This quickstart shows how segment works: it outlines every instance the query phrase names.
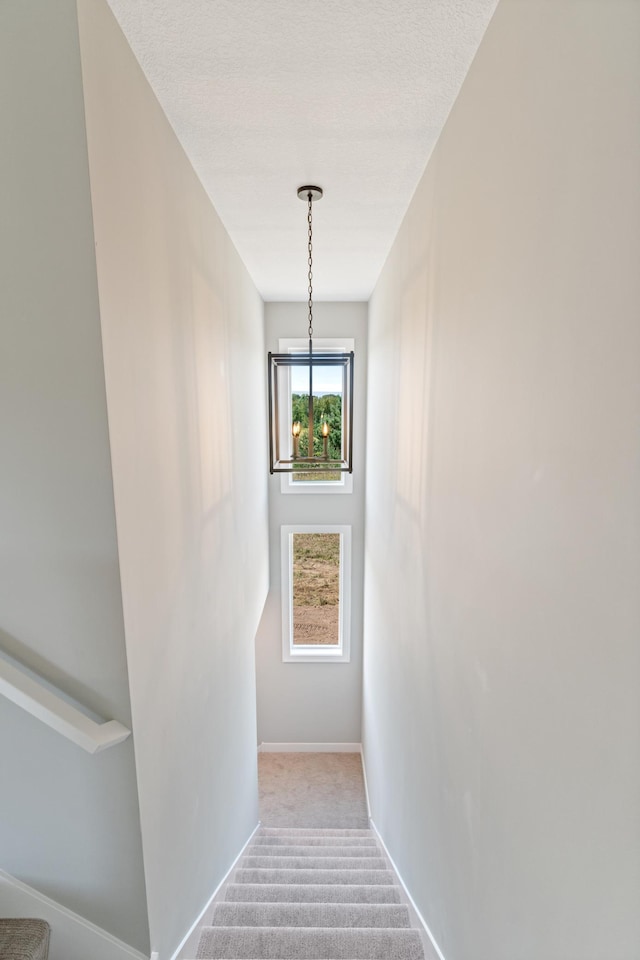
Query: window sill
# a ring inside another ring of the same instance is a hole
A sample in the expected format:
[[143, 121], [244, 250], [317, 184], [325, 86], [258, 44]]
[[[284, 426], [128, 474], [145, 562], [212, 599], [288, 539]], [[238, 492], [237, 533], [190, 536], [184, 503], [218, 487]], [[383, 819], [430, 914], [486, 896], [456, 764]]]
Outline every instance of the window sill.
[[283, 662], [294, 663], [315, 662], [350, 663], [350, 656], [341, 649], [329, 650], [325, 648], [321, 651], [317, 646], [311, 647], [301, 647], [292, 651], [285, 651], [283, 654]]

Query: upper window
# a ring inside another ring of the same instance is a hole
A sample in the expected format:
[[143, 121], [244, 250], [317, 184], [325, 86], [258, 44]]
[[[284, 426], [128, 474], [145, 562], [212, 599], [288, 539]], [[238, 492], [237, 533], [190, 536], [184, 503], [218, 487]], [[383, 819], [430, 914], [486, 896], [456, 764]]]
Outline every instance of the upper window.
[[[341, 367], [326, 366], [314, 372], [314, 418], [317, 422], [311, 432], [316, 437], [315, 444], [328, 443], [340, 457], [343, 417], [343, 381]], [[352, 474], [335, 470], [305, 470], [302, 462], [298, 468], [281, 476], [281, 492], [289, 494], [352, 493]], [[308, 367], [291, 367], [289, 407], [291, 421], [299, 424], [300, 433], [298, 441], [301, 456], [307, 455], [309, 430], [308, 418], [309, 396], [309, 372]], [[354, 339], [338, 339], [314, 338], [314, 350], [324, 353], [353, 351]], [[303, 353], [308, 352], [308, 339], [280, 339], [279, 344], [280, 352]], [[327, 438], [322, 440], [322, 427], [327, 424]], [[320, 454], [319, 448], [315, 453]]]

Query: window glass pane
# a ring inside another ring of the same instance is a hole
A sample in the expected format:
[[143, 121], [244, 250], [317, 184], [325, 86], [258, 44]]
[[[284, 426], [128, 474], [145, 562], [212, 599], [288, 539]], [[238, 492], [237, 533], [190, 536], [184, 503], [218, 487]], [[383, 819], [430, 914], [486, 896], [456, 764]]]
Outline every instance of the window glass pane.
[[[343, 366], [314, 366], [313, 375], [313, 440], [310, 450], [309, 437], [309, 366], [292, 366], [291, 391], [291, 422], [299, 424], [298, 448], [300, 457], [327, 455], [329, 459], [342, 460], [342, 416]], [[294, 464], [292, 482], [338, 482], [342, 480], [341, 470], [305, 469], [305, 463]]]
[[304, 534], [294, 533], [293, 539], [293, 645], [339, 645], [340, 533], [318, 533]]

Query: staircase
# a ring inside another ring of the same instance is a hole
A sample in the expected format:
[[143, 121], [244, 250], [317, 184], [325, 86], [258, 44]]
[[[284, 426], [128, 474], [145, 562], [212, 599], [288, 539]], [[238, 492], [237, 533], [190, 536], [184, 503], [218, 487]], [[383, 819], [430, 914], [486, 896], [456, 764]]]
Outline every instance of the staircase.
[[0, 920], [0, 960], [47, 960], [49, 947], [50, 929], [48, 922], [38, 919], [4, 919]]
[[262, 827], [239, 862], [222, 900], [214, 905], [211, 926], [203, 927], [197, 953], [198, 960], [342, 960], [424, 960], [421, 933], [411, 927], [409, 908], [402, 902], [401, 891], [371, 829], [295, 829]]

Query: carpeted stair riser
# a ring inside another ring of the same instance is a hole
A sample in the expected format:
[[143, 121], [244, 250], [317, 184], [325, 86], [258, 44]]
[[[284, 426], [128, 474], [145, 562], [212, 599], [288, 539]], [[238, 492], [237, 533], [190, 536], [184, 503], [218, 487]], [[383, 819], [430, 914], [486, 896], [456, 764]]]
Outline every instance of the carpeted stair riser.
[[238, 883], [299, 884], [382, 884], [387, 885], [394, 884], [395, 880], [394, 874], [388, 870], [345, 869], [341, 870], [322, 869], [271, 869], [257, 868], [253, 869], [239, 868], [235, 871], [234, 882]]
[[333, 858], [356, 857], [380, 858], [380, 850], [374, 846], [353, 846], [349, 847], [339, 846], [310, 846], [302, 845], [280, 846], [252, 845], [246, 850], [246, 855], [250, 857], [329, 857]]
[[304, 857], [288, 856], [284, 857], [262, 856], [252, 856], [250, 852], [243, 859], [243, 865], [245, 869], [287, 869], [294, 870], [307, 869], [330, 870], [387, 870], [387, 863], [383, 858], [336, 857], [318, 857], [314, 856]]
[[365, 903], [400, 904], [401, 900], [399, 889], [396, 885], [322, 884], [308, 884], [296, 885], [292, 884], [244, 883], [231, 883], [226, 888], [225, 901], [231, 902], [262, 903], [270, 902], [277, 903]]
[[240, 960], [330, 960], [412, 960], [425, 960], [418, 931], [409, 929], [360, 928], [356, 929], [292, 928], [275, 929], [256, 927], [204, 927], [197, 955], [200, 960]]
[[404, 905], [381, 904], [273, 903], [234, 903], [222, 902], [215, 905], [210, 926], [306, 927], [367, 928], [381, 927], [386, 928], [410, 928], [409, 909]]
[[274, 827], [262, 827], [257, 835], [260, 836], [283, 836], [302, 837], [306, 836], [315, 837], [329, 836], [340, 837], [372, 837], [371, 829], [351, 828], [296, 828]]
[[268, 847], [291, 846], [295, 845], [323, 847], [339, 846], [343, 848], [350, 847], [370, 847], [378, 850], [376, 839], [368, 837], [320, 836], [322, 837], [288, 835], [276, 836], [265, 836], [258, 834], [252, 843], [250, 847]]

